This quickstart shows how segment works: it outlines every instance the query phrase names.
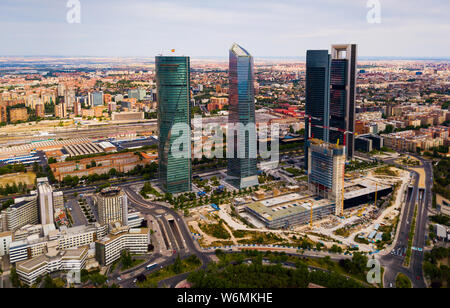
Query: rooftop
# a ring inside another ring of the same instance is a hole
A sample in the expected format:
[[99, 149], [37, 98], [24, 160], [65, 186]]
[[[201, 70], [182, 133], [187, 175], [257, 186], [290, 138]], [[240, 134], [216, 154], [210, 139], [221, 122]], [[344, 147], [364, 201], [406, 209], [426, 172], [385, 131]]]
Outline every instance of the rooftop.
[[250, 57], [251, 56], [249, 52], [244, 49], [244, 48], [239, 45], [235, 43], [234, 43], [231, 48], [230, 51], [231, 51], [238, 56], [246, 57]]
[[311, 206], [314, 208], [318, 208], [334, 204], [331, 200], [295, 193], [260, 201], [249, 205], [248, 208], [256, 212], [266, 219], [272, 221], [311, 210]]

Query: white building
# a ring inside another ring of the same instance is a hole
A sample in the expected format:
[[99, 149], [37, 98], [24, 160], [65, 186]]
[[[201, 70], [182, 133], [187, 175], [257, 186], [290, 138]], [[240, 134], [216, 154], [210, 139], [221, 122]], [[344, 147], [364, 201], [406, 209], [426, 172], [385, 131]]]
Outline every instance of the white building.
[[103, 190], [97, 195], [98, 209], [99, 223], [103, 225], [108, 225], [111, 223], [118, 222], [122, 225], [128, 225], [128, 203], [126, 194], [118, 187], [111, 187]]
[[0, 230], [7, 231], [15, 231], [26, 225], [39, 223], [37, 197], [29, 197], [27, 198], [21, 198], [15, 200], [15, 204], [2, 211], [1, 214], [2, 227]]
[[120, 258], [122, 251], [127, 250], [133, 254], [144, 254], [148, 252], [148, 246], [150, 243], [150, 238], [149, 229], [145, 228], [139, 229], [131, 229], [128, 227], [116, 226], [108, 236], [101, 240], [96, 242], [96, 258], [99, 263], [104, 266], [108, 266]]
[[128, 226], [131, 228], [139, 228], [142, 224], [144, 220], [144, 216], [140, 213], [136, 212], [133, 212], [128, 214]]
[[4, 232], [0, 233], [0, 257], [2, 257], [9, 254], [9, 250], [10, 244], [12, 241], [12, 232], [6, 231], [8, 232]]
[[44, 225], [53, 224], [54, 222], [53, 217], [54, 219], [53, 200], [53, 190], [51, 186], [48, 181], [48, 178], [38, 178], [37, 180], [38, 196], [39, 200], [40, 216], [41, 224]]
[[96, 223], [96, 224], [71, 228], [62, 227], [60, 231], [55, 229], [47, 231], [44, 231], [44, 237], [39, 233], [34, 233], [28, 237], [22, 236], [20, 240], [16, 240], [10, 243], [10, 263], [14, 263], [43, 255], [50, 249], [48, 248], [54, 246], [61, 251], [85, 246], [94, 243], [96, 240], [101, 239], [107, 234], [107, 227]]
[[89, 248], [85, 247], [84, 248], [67, 250], [62, 252], [57, 252], [56, 250], [52, 250], [48, 253], [32, 259], [20, 262], [16, 265], [17, 273], [21, 281], [30, 286], [32, 286], [36, 281], [38, 277], [44, 276], [53, 272], [63, 270], [80, 272], [85, 266]]

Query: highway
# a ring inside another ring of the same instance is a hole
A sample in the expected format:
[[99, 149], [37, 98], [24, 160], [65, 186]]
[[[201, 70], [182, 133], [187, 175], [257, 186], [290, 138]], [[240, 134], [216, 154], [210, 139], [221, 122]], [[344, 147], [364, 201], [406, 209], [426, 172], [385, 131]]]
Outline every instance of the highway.
[[[419, 157], [415, 157], [420, 160], [425, 170], [426, 182], [426, 189], [424, 190], [419, 188], [420, 176], [417, 172], [410, 170], [413, 175], [413, 185], [408, 189], [406, 202], [402, 210], [401, 219], [399, 223], [399, 229], [397, 233], [397, 237], [394, 241], [396, 247], [388, 254], [380, 258], [381, 264], [385, 267], [384, 282], [384, 287], [395, 287], [396, 276], [401, 272], [410, 278], [414, 288], [426, 288], [423, 273], [422, 266], [424, 255], [423, 249], [425, 245], [427, 230], [428, 210], [431, 205], [432, 195], [431, 197], [432, 177], [432, 167], [430, 162]], [[413, 250], [411, 255], [409, 267], [404, 267], [406, 249], [408, 248], [409, 234], [413, 220], [416, 204], [418, 209], [416, 220], [416, 224], [413, 243], [413, 247], [422, 249], [422, 251]], [[395, 164], [395, 159], [390, 159], [385, 161], [386, 163]]]

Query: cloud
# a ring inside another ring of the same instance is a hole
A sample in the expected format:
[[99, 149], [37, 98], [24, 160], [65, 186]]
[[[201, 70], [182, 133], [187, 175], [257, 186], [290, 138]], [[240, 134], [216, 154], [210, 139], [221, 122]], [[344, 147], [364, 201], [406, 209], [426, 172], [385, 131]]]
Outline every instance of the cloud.
[[67, 24], [66, 19], [67, 8], [65, 0], [2, 0], [0, 7], [0, 27], [8, 30], [0, 32], [0, 55], [33, 55], [38, 54], [129, 56], [151, 56], [163, 49], [176, 48], [186, 54], [194, 56], [226, 56], [229, 46], [235, 41], [241, 43], [256, 56], [304, 56], [306, 49], [327, 48], [335, 42], [353, 42], [360, 44], [360, 54], [370, 56], [450, 56], [450, 42], [448, 38], [450, 2], [446, 0], [381, 0], [382, 24], [368, 24], [366, 20], [367, 11], [366, 0], [227, 0], [95, 0], [80, 0], [82, 8], [82, 24]]

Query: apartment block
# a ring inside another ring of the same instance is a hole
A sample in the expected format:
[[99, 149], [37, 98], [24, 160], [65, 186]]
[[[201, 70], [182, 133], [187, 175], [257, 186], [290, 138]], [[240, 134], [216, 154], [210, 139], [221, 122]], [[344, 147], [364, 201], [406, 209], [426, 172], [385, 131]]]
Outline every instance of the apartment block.
[[107, 174], [111, 169], [115, 169], [119, 172], [123, 172], [125, 173], [133, 169], [139, 165], [144, 165], [150, 162], [145, 158], [141, 159], [141, 157], [130, 152], [126, 153], [121, 153], [91, 158], [82, 159], [78, 161], [73, 161], [51, 164], [50, 166], [57, 180], [62, 181], [66, 176], [79, 177], [88, 176], [94, 174]]

